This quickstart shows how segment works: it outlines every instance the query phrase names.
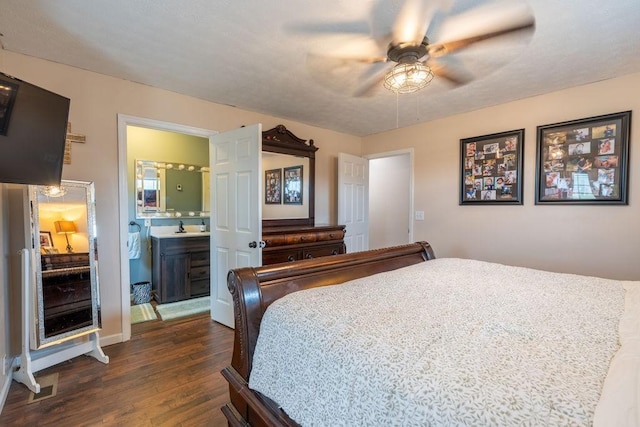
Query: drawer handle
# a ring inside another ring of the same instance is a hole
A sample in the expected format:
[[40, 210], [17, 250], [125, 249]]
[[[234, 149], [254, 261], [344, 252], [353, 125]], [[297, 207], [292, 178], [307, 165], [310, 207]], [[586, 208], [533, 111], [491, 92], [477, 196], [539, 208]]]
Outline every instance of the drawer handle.
[[329, 236], [330, 238], [334, 238], [334, 234], [332, 233], [330, 233]]
[[303, 241], [307, 238], [305, 236], [301, 236], [300, 239], [300, 241]]
[[310, 253], [309, 252], [306, 256], [307, 259], [312, 259], [313, 257], [314, 256]]
[[335, 248], [332, 252], [332, 255], [336, 255], [338, 254], [338, 250], [336, 249]]
[[293, 255], [289, 255], [287, 259], [290, 263], [291, 262], [295, 261], [295, 257]]

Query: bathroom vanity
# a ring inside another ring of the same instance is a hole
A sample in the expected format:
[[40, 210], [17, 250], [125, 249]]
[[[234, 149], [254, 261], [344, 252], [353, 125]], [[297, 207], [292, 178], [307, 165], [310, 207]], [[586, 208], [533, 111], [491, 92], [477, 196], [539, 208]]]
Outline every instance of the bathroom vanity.
[[152, 287], [154, 291], [154, 297], [158, 303], [167, 303], [197, 297], [208, 296], [210, 291], [210, 237], [208, 232], [191, 232], [183, 233], [168, 232], [160, 234], [152, 235]]

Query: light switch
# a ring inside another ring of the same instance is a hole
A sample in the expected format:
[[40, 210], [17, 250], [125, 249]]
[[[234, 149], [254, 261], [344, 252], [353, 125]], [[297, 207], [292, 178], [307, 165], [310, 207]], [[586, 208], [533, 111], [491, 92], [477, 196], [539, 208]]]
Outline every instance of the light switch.
[[415, 214], [415, 219], [421, 221], [423, 221], [425, 217], [424, 216], [424, 211], [416, 211]]

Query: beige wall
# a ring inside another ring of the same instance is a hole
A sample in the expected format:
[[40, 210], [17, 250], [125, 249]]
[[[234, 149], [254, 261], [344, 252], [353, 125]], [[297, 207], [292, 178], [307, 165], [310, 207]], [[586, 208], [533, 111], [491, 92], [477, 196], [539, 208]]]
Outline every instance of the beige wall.
[[[117, 113], [220, 131], [225, 131], [256, 123], [262, 123], [265, 130], [282, 123], [300, 138], [312, 138], [319, 149], [316, 155], [316, 222], [323, 223], [336, 221], [336, 161], [339, 150], [358, 155], [361, 150], [361, 139], [356, 137], [275, 117], [254, 113], [193, 98], [127, 81], [120, 80], [54, 63], [4, 51], [0, 51], [3, 72], [58, 93], [71, 99], [70, 116], [73, 132], [86, 135], [87, 144], [74, 144], [72, 150], [72, 163], [63, 167], [63, 179], [95, 181], [97, 227], [101, 266], [100, 272], [103, 330], [102, 337], [109, 337], [106, 342], [115, 341], [122, 330], [121, 317], [120, 251], [126, 248], [117, 238], [119, 234], [118, 209], [118, 166]], [[5, 294], [8, 283], [1, 277], [0, 290]], [[13, 329], [20, 325], [9, 325]]]
[[[640, 186], [636, 177], [640, 169], [640, 117], [632, 117], [629, 171], [629, 206], [565, 206], [534, 205], [535, 187], [536, 126], [630, 110], [640, 111], [640, 97], [636, 96], [640, 83], [640, 73], [600, 82], [484, 109], [364, 138], [363, 155], [413, 147], [415, 151], [415, 172], [414, 209], [425, 211], [425, 221], [414, 221], [414, 240], [429, 240], [439, 257], [473, 258], [563, 272], [581, 273], [612, 278], [640, 280], [640, 219]], [[523, 206], [459, 206], [460, 161], [459, 152], [460, 139], [511, 130], [525, 127]]]

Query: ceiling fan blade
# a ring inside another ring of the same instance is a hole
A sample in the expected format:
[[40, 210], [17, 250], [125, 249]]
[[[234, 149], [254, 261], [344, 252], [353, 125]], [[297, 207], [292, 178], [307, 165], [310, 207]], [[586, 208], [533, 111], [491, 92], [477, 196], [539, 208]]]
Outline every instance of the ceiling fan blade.
[[304, 34], [319, 35], [340, 33], [345, 34], [355, 34], [366, 35], [370, 33], [370, 26], [369, 22], [361, 20], [356, 21], [342, 22], [298, 23], [286, 24], [282, 27], [285, 31], [296, 34]]
[[424, 62], [432, 71], [437, 78], [445, 80], [450, 84], [454, 86], [462, 86], [472, 81], [473, 79], [471, 75], [467, 72], [462, 71], [459, 64], [456, 66], [446, 65], [441, 61], [431, 59]]
[[388, 63], [384, 62], [373, 62], [373, 58], [343, 58], [318, 54], [307, 54], [307, 67], [312, 77], [324, 87], [340, 94], [353, 94], [363, 82], [363, 76], [370, 76], [370, 73], [374, 72]]
[[425, 37], [431, 21], [433, 17], [440, 5], [438, 1], [414, 0], [405, 0], [392, 26], [392, 42], [394, 45], [411, 44], [419, 45]]
[[428, 54], [432, 57], [439, 57], [459, 50], [481, 41], [518, 32], [532, 32], [535, 25], [534, 17], [527, 4], [507, 2], [509, 3], [495, 3], [474, 9], [449, 18], [441, 25], [438, 41], [428, 46]]
[[324, 37], [321, 46], [319, 43], [315, 49], [311, 50], [310, 55], [321, 56], [329, 58], [350, 60], [367, 63], [387, 61], [386, 54], [377, 41], [368, 36], [360, 35], [335, 34]]
[[380, 64], [370, 67], [368, 71], [361, 76], [362, 81], [353, 92], [352, 95], [356, 97], [365, 97], [373, 95], [378, 90], [383, 87], [384, 77], [389, 70], [395, 65], [389, 62], [389, 63]]

